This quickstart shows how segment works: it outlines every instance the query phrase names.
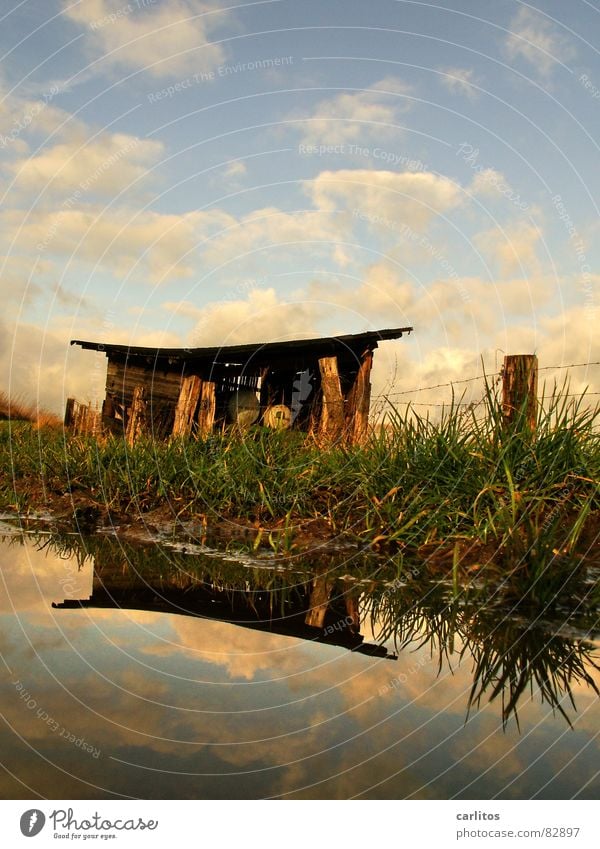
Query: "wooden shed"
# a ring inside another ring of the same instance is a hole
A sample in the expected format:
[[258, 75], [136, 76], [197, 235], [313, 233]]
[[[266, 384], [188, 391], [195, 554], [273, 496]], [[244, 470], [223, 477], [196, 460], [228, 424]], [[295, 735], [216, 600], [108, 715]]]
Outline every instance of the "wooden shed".
[[[268, 343], [196, 348], [149, 348], [76, 340], [70, 343], [84, 349], [106, 353], [108, 361], [106, 391], [102, 409], [102, 426], [116, 432], [126, 430], [133, 439], [136, 431], [146, 430], [158, 438], [192, 434], [203, 438], [217, 426], [261, 424], [270, 427], [288, 427], [303, 430], [312, 430], [330, 438], [346, 437], [352, 442], [359, 442], [366, 436], [370, 401], [370, 374], [374, 352], [379, 341], [396, 339], [412, 331], [411, 326], [342, 336]], [[70, 408], [68, 402], [65, 424], [72, 424]]]

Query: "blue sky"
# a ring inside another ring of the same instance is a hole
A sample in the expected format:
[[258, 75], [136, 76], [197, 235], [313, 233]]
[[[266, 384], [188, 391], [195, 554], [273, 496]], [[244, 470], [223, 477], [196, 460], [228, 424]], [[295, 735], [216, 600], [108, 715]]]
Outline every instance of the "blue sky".
[[[0, 361], [4, 389], [61, 410], [66, 394], [96, 400], [103, 384], [94, 355], [67, 348], [71, 337], [151, 345], [226, 344], [414, 325], [414, 336], [381, 346], [374, 372], [374, 393], [407, 390], [479, 373], [482, 361], [494, 372], [504, 353], [537, 352], [542, 366], [598, 360], [594, 339], [598, 315], [598, 125], [600, 113], [599, 10], [590, 2], [449, 2], [276, 0], [244, 4], [190, 0], [82, 0], [78, 3], [27, 1], [0, 6], [0, 217], [0, 279], [4, 292]], [[600, 371], [594, 367], [572, 371], [572, 391], [600, 391]], [[449, 394], [419, 392], [413, 401], [440, 403]], [[465, 400], [479, 397], [481, 384], [473, 383]]]

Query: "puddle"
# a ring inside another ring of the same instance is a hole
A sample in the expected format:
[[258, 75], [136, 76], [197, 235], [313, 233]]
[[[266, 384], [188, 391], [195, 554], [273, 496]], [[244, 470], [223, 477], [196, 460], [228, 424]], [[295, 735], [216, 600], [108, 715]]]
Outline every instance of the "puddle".
[[51, 798], [535, 798], [597, 798], [600, 791], [598, 729], [600, 725], [597, 618], [590, 614], [563, 617], [511, 615], [465, 597], [454, 601], [446, 585], [429, 581], [418, 593], [410, 580], [393, 580], [378, 561], [356, 552], [320, 560], [238, 557], [195, 545], [137, 545], [107, 536], [25, 536], [2, 523], [0, 548], [2, 644], [1, 790], [4, 798], [25, 798], [36, 794]]

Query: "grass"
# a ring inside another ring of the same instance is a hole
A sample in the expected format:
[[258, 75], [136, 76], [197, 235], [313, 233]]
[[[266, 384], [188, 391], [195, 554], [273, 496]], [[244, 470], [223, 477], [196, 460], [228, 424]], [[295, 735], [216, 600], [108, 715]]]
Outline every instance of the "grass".
[[301, 547], [305, 524], [317, 521], [326, 537], [337, 537], [393, 555], [400, 570], [410, 563], [424, 564], [429, 571], [448, 572], [457, 595], [467, 583], [484, 579], [509, 586], [515, 597], [535, 605], [560, 604], [564, 598], [576, 596], [597, 535], [600, 500], [600, 454], [599, 413], [568, 397], [566, 386], [542, 400], [535, 434], [531, 434], [518, 418], [509, 430], [503, 426], [501, 404], [490, 386], [477, 414], [464, 415], [458, 405], [447, 408], [436, 423], [409, 410], [391, 412], [386, 423], [362, 447], [335, 446], [323, 451], [301, 433], [255, 430], [243, 435], [216, 433], [205, 441], [142, 439], [131, 450], [121, 438], [74, 437], [60, 430], [5, 423], [0, 432], [0, 506], [22, 510], [52, 507], [61, 496], [73, 505], [86, 501], [114, 514], [144, 520], [158, 508], [168, 517], [193, 519], [208, 527], [239, 522], [251, 528], [248, 549], [266, 546], [292, 554]]

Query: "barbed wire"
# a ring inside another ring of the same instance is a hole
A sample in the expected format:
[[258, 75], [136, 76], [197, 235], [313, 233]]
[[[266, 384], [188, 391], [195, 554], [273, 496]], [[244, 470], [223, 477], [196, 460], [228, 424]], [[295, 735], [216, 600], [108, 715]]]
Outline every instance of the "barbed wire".
[[[407, 406], [414, 407], [418, 406], [425, 407], [469, 407], [473, 410], [477, 409], [484, 401], [486, 397], [485, 395], [477, 401], [469, 402], [457, 402], [450, 399], [445, 402], [406, 402]], [[579, 397], [600, 396], [600, 392], [583, 392], [581, 393], [568, 393], [560, 397]], [[381, 398], [385, 396], [377, 396]]]
[[462, 379], [434, 385], [395, 392], [382, 393], [382, 394], [375, 397], [395, 397], [403, 395], [411, 394], [415, 392], [419, 392], [461, 384], [472, 382], [486, 377], [490, 378], [492, 377], [501, 376], [502, 372], [499, 372], [488, 375], [484, 374], [465, 379]]
[[592, 362], [580, 363], [574, 363], [563, 365], [546, 366], [542, 367], [538, 367], [538, 371], [547, 370], [558, 370], [570, 368], [581, 367], [593, 365], [600, 365], [600, 361], [590, 361]]
[[[411, 389], [394, 392], [385, 392], [373, 397], [373, 400], [393, 398], [411, 394], [473, 382], [485, 378], [498, 378], [497, 383], [502, 376], [503, 371], [488, 374], [486, 373], [468, 378], [456, 380], [424, 387], [418, 387]], [[555, 365], [538, 367], [537, 371], [550, 370], [562, 370], [572, 368], [600, 365], [600, 361], [589, 361], [591, 362]], [[414, 402], [412, 406], [446, 406], [447, 404], [420, 402]], [[600, 395], [600, 393], [583, 392], [585, 393], [570, 393], [562, 397], [576, 397], [584, 395]], [[460, 406], [461, 404], [455, 402], [455, 406]], [[477, 404], [482, 403], [484, 396]], [[467, 405], [473, 402], [464, 402]]]

